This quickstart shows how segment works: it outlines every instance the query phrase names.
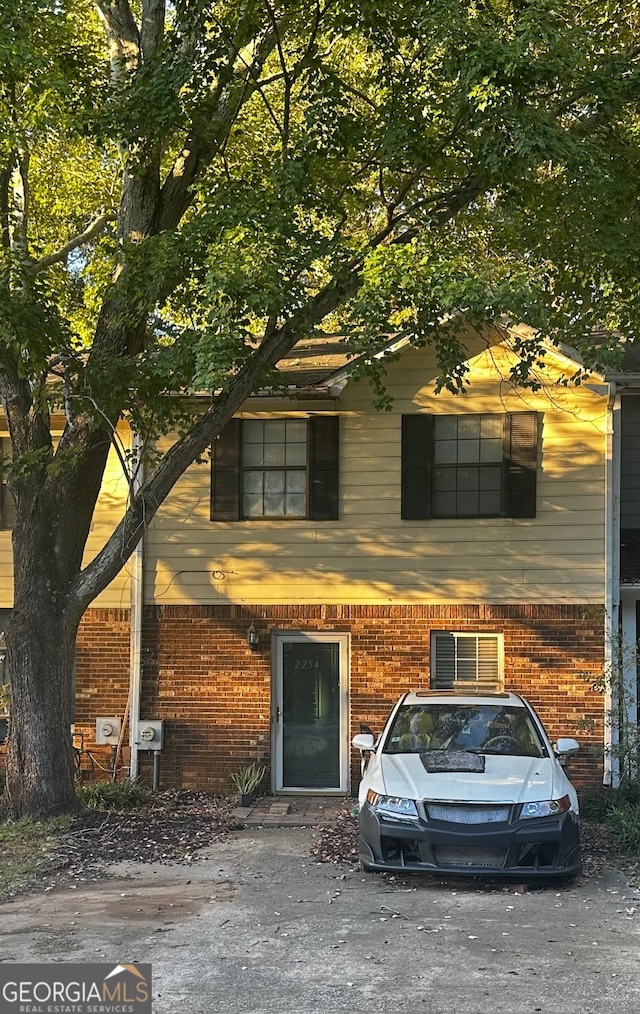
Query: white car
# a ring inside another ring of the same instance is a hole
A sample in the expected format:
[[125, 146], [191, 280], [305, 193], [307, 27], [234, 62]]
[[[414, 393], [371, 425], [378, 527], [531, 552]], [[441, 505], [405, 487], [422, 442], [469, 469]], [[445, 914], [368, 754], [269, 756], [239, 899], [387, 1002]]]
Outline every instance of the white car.
[[416, 692], [403, 695], [394, 707], [379, 739], [365, 732], [354, 737], [352, 745], [362, 752], [363, 773], [359, 791], [359, 856], [366, 870], [509, 876], [522, 879], [572, 876], [580, 871], [579, 809], [577, 795], [558, 758], [577, 752], [579, 745], [575, 739], [559, 739], [553, 746], [532, 706], [522, 697], [512, 693], [473, 695], [443, 692]]

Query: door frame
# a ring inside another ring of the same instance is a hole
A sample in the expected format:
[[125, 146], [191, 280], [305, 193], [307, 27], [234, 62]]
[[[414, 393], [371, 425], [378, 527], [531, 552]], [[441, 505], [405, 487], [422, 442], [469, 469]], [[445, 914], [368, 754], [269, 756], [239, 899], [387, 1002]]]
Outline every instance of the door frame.
[[[350, 634], [345, 632], [285, 630], [272, 630], [271, 671], [271, 756], [272, 788], [273, 793], [316, 795], [347, 795], [350, 788], [350, 749], [349, 742], [350, 720], [349, 694], [350, 674]], [[340, 705], [339, 774], [340, 786], [331, 788], [283, 787], [283, 731], [282, 718], [283, 696], [283, 645], [290, 642], [310, 642], [339, 643], [339, 701]]]

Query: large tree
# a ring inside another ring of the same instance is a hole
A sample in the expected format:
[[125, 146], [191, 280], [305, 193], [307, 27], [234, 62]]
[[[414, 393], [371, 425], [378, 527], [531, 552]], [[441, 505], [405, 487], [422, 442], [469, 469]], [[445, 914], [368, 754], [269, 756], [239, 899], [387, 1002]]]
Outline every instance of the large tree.
[[[543, 328], [559, 305], [558, 273], [540, 238], [554, 245], [553, 217], [545, 214], [553, 183], [578, 217], [586, 175], [596, 189], [603, 158], [620, 157], [603, 136], [631, 118], [636, 89], [635, 5], [608, 0], [520, 1], [504, 0], [241, 0], [71, 0], [5, 0], [0, 15], [0, 393], [12, 443], [7, 477], [15, 502], [13, 541], [15, 600], [6, 638], [11, 691], [11, 726], [6, 759], [5, 810], [14, 815], [50, 813], [75, 806], [69, 725], [74, 646], [82, 613], [119, 572], [177, 479], [207, 448], [258, 383], [273, 382], [273, 368], [298, 340], [324, 325], [352, 335], [354, 354], [371, 348], [379, 334], [401, 329], [418, 342], [434, 342], [440, 356], [443, 382], [455, 389], [464, 383], [463, 351], [452, 333], [438, 330], [441, 315], [460, 309], [473, 322], [507, 311]], [[99, 554], [83, 568], [83, 555], [109, 451], [122, 418], [150, 445], [161, 432], [178, 434], [162, 458], [152, 458], [143, 487], [133, 488], [125, 514]], [[189, 416], [187, 394], [210, 391], [208, 410]], [[54, 413], [66, 420], [60, 436], [51, 432]]]

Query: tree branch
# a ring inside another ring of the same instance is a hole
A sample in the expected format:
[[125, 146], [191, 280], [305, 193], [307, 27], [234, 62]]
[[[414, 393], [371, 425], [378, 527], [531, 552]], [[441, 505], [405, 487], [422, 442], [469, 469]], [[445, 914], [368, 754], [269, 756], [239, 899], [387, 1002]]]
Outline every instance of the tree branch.
[[85, 244], [102, 231], [107, 223], [116, 219], [116, 214], [113, 212], [108, 212], [101, 215], [90, 224], [85, 231], [69, 241], [56, 251], [41, 258], [32, 265], [33, 272], [37, 273], [47, 268], [56, 263], [64, 261], [71, 252]]
[[[291, 350], [301, 335], [320, 322], [355, 293], [362, 283], [362, 270], [367, 252], [387, 241], [399, 244], [409, 242], [419, 233], [417, 227], [392, 237], [394, 222], [380, 230], [340, 276], [333, 279], [279, 328], [270, 320], [260, 345], [193, 427], [166, 452], [149, 478], [135, 496], [121, 521], [104, 547], [80, 574], [69, 596], [79, 615], [118, 573], [167, 496], [188, 465], [200, 457], [222, 429], [253, 391], [261, 377]], [[450, 203], [432, 216], [431, 220], [442, 226], [484, 190], [480, 181], [474, 178], [467, 181], [450, 196]]]
[[18, 151], [11, 177], [11, 195], [9, 211], [9, 234], [10, 246], [24, 258], [28, 258], [28, 224], [30, 200], [29, 185], [29, 166], [30, 156], [27, 148], [22, 148]]
[[143, 0], [142, 16], [140, 38], [142, 55], [144, 60], [148, 60], [157, 49], [162, 41], [164, 33], [165, 17], [165, 0]]
[[230, 44], [232, 61], [226, 71], [229, 80], [224, 84], [225, 71], [220, 72], [218, 88], [209, 97], [198, 112], [198, 117], [193, 119], [189, 133], [182, 150], [161, 189], [161, 206], [159, 218], [159, 231], [175, 229], [193, 200], [191, 189], [199, 174], [209, 165], [216, 154], [224, 149], [230, 131], [242, 106], [258, 87], [260, 72], [276, 43], [272, 32], [263, 37], [255, 41], [253, 58], [249, 62], [243, 54], [245, 48], [235, 43]]
[[109, 47], [109, 52], [112, 80], [117, 87], [121, 86], [125, 80], [135, 69], [139, 63], [140, 53], [140, 35], [129, 4], [127, 0], [96, 0], [97, 9], [104, 23]]

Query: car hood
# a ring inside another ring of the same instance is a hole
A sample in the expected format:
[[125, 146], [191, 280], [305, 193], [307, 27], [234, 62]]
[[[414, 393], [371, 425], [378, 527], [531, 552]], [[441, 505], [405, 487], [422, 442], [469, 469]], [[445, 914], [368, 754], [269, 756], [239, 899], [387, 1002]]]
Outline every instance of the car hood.
[[383, 784], [379, 790], [387, 795], [419, 799], [522, 803], [528, 801], [553, 798], [563, 795], [566, 791], [561, 785], [562, 777], [553, 758], [538, 758], [497, 755], [487, 755], [483, 774], [467, 771], [427, 773], [419, 755], [411, 754], [392, 755], [386, 754], [381, 757], [380, 772]]

